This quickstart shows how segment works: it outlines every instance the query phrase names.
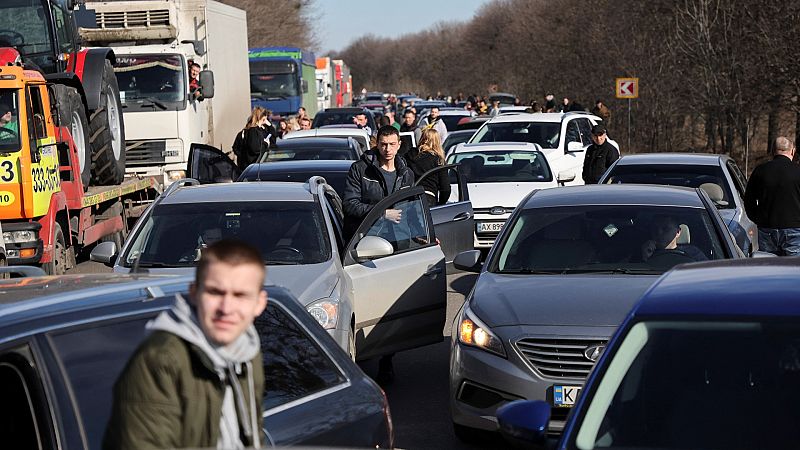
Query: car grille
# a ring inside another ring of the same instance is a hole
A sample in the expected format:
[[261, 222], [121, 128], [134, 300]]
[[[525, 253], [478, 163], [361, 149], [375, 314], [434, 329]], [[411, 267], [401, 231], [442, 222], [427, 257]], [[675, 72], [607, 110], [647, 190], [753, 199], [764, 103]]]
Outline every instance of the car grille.
[[[476, 214], [480, 214], [491, 215], [491, 209], [494, 209], [492, 208], [474, 208], [474, 213]], [[509, 214], [513, 212], [514, 208], [515, 207], [506, 207], [505, 206], [503, 214]]]
[[153, 140], [151, 141], [126, 141], [126, 166], [130, 167], [145, 166], [165, 163], [165, 156], [166, 142], [163, 140]]
[[547, 378], [559, 378], [582, 379], [587, 378], [595, 363], [584, 356], [584, 350], [591, 346], [598, 345], [606, 346], [606, 341], [594, 339], [571, 339], [533, 338], [522, 338], [515, 343], [516, 348], [525, 358], [534, 369]]
[[169, 9], [157, 9], [155, 10], [125, 11], [121, 12], [117, 11], [96, 11], [96, 17], [97, 27], [105, 29], [118, 28], [165, 26], [169, 25]]

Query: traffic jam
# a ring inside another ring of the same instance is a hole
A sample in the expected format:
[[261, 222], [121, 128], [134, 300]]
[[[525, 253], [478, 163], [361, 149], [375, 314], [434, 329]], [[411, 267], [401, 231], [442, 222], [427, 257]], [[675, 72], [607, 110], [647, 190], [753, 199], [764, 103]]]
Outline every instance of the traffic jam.
[[[247, 11], [213, 0], [113, 1], [7, 0], [0, 5], [0, 386], [5, 403], [0, 423], [8, 448], [43, 449], [335, 447], [358, 448], [594, 448], [713, 449], [795, 448], [800, 438], [793, 400], [800, 395], [800, 242], [800, 171], [793, 140], [776, 134], [769, 145], [773, 154], [752, 168], [725, 153], [635, 151], [600, 100], [591, 110], [548, 94], [541, 103], [493, 88], [484, 94], [394, 92], [362, 88], [348, 61], [291, 46], [248, 47]], [[629, 101], [639, 97], [639, 78], [616, 78], [616, 98]]]

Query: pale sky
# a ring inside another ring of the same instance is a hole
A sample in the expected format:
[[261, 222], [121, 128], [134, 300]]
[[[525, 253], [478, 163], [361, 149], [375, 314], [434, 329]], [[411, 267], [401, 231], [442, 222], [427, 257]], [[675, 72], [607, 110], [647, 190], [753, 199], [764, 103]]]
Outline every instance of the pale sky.
[[324, 56], [330, 51], [340, 51], [357, 38], [367, 34], [390, 38], [427, 29], [439, 21], [467, 21], [471, 19], [478, 8], [490, 0], [398, 0], [394, 1], [380, 0], [316, 0], [315, 16], [319, 18], [317, 26], [321, 42], [319, 56]]

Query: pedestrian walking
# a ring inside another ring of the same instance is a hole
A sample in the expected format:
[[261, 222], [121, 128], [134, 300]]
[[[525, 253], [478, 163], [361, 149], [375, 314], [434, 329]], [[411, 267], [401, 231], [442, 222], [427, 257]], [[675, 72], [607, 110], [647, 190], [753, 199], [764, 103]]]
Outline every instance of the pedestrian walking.
[[796, 148], [787, 137], [777, 137], [774, 144], [774, 156], [771, 160], [761, 164], [754, 169], [747, 183], [744, 202], [747, 215], [758, 225], [758, 242], [759, 250], [782, 256], [791, 256], [800, 255], [800, 166], [793, 162]]
[[591, 111], [591, 113], [601, 118], [603, 121], [606, 127], [610, 127], [611, 113], [609, 108], [605, 105], [601, 99], [597, 99], [595, 103], [595, 107]]
[[619, 158], [619, 152], [607, 139], [607, 131], [604, 125], [598, 124], [591, 129], [593, 144], [587, 148], [582, 174], [583, 179], [585, 184], [596, 184], [609, 166]]
[[[416, 151], [410, 152], [407, 158], [408, 165], [414, 173], [416, 180], [420, 179], [426, 172], [440, 166], [444, 165], [444, 154], [441, 143], [441, 139], [437, 130], [430, 128], [422, 131], [420, 142]], [[429, 207], [445, 204], [449, 199], [451, 191], [450, 181], [448, 175], [447, 170], [441, 170], [437, 176], [432, 176], [422, 180], [421, 184], [425, 190], [427, 203]]]

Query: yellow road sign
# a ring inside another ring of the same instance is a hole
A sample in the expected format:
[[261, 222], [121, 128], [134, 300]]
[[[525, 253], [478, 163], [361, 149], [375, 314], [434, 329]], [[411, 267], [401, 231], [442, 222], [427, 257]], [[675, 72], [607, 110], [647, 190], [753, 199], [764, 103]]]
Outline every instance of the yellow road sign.
[[639, 90], [639, 78], [616, 78], [616, 98], [621, 99], [634, 99], [638, 98]]

